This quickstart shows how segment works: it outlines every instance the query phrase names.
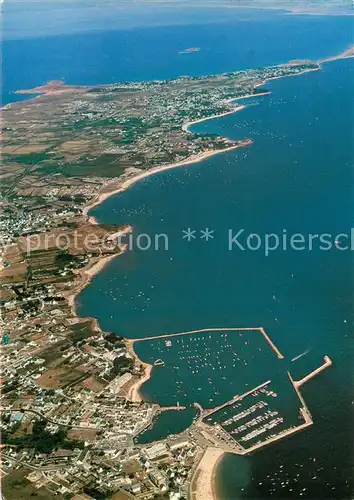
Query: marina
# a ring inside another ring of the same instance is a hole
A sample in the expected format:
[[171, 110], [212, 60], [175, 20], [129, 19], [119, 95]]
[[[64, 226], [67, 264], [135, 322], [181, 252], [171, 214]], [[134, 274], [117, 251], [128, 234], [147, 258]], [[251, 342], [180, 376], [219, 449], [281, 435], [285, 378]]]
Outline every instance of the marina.
[[[165, 382], [167, 386], [166, 397], [163, 401], [163, 405], [172, 406], [177, 399], [184, 405], [192, 405], [196, 400], [206, 408], [212, 408], [225, 403], [225, 395], [230, 396], [226, 400], [230, 400], [237, 393], [244, 393], [251, 384], [259, 385], [261, 375], [250, 370], [252, 363], [257, 362], [262, 364], [274, 373], [274, 358], [282, 360], [283, 356], [262, 328], [237, 328], [233, 327], [195, 330], [168, 335], [166, 334], [149, 338], [127, 340], [131, 349], [142, 362], [152, 366], [151, 377], [142, 387], [141, 391], [144, 396], [155, 377], [163, 376]], [[191, 394], [191, 385], [195, 392]]]
[[[284, 370], [283, 355], [262, 327], [256, 328], [234, 328], [225, 328], [203, 329], [138, 339], [129, 340], [131, 348], [146, 363], [152, 364], [156, 374], [162, 376], [170, 381], [168, 395], [172, 395], [185, 405], [191, 405], [191, 397], [194, 397], [194, 406], [199, 410], [199, 416], [192, 427], [198, 429], [213, 444], [228, 452], [244, 455], [308, 427], [313, 424], [313, 419], [299, 388], [311, 379], [333, 364], [331, 359], [325, 355], [323, 364], [298, 381], [294, 380], [288, 370]], [[268, 373], [272, 378], [258, 384], [252, 389], [247, 389], [260, 375]], [[251, 360], [264, 366], [263, 372], [258, 372], [256, 379], [250, 367]], [[143, 346], [148, 346], [148, 350], [138, 350]], [[278, 359], [278, 363], [274, 364], [274, 353]], [[231, 397], [225, 401], [225, 396], [228, 392]]]
[[[248, 328], [242, 327], [232, 327], [230, 328], [208, 328], [183, 332], [176, 333], [172, 334], [165, 334], [135, 339], [129, 339], [130, 343], [140, 342], [142, 341], [160, 339], [181, 336], [185, 335], [198, 334], [202, 334], [208, 332], [212, 333], [215, 332], [244, 332], [259, 331], [263, 336], [269, 345], [277, 355], [279, 359], [285, 358], [267, 334], [263, 327]], [[172, 345], [171, 340], [166, 340], [166, 346], [170, 347]]]
[[300, 424], [295, 420], [295, 410], [292, 415], [286, 414], [282, 405], [276, 404], [275, 398], [283, 396], [271, 389], [272, 382], [268, 381], [240, 396], [236, 396], [230, 401], [212, 410], [204, 410], [199, 406], [201, 414], [197, 425], [213, 436], [214, 441], [219, 439], [219, 446], [226, 451], [243, 455], [251, 453], [262, 447], [300, 431], [312, 425], [313, 419], [305, 401], [298, 388], [333, 364], [331, 359], [325, 355], [324, 363], [301, 381], [294, 381], [288, 371], [289, 383], [288, 391], [293, 387], [298, 398], [298, 419], [302, 420]]

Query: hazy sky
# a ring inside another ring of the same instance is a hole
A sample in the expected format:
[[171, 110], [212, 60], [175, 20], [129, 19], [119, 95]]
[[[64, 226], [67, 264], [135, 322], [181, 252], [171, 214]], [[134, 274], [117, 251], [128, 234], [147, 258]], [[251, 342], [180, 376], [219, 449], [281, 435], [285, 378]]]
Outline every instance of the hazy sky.
[[[2, 6], [3, 14], [3, 39], [13, 39], [108, 29], [125, 29], [143, 25], [180, 24], [186, 24], [199, 22], [224, 22], [229, 20], [236, 8], [283, 8], [305, 10], [312, 9], [329, 10], [334, 9], [335, 12], [350, 12], [353, 7], [352, 0], [5, 0]], [[237, 15], [243, 15], [241, 10]]]

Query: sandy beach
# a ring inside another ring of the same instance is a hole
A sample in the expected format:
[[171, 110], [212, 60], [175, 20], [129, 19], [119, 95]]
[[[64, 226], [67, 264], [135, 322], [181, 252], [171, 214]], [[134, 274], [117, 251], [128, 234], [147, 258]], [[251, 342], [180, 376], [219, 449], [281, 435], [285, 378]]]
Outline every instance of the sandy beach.
[[[222, 117], [233, 114], [246, 108], [246, 105], [239, 105], [229, 111], [222, 113], [199, 119], [193, 121], [187, 122], [182, 125], [182, 129], [187, 132], [189, 132], [189, 128], [194, 125], [206, 121]], [[229, 99], [225, 102], [231, 103], [240, 100], [252, 98], [267, 95], [272, 92], [269, 91], [262, 92], [253, 94], [248, 94], [241, 96]], [[262, 85], [266, 82], [261, 82], [253, 88], [257, 88]]]
[[215, 480], [217, 465], [224, 453], [221, 449], [214, 447], [208, 447], [205, 451], [194, 473], [190, 486], [190, 496], [191, 500], [197, 500], [201, 499], [206, 500], [216, 500], [217, 496]]
[[141, 389], [144, 383], [150, 379], [153, 366], [148, 364], [142, 363], [144, 366], [145, 373], [143, 377], [142, 377], [130, 388], [128, 398], [129, 399], [133, 402], [140, 402], [143, 400], [141, 396]]
[[134, 358], [136, 365], [142, 365], [144, 369], [144, 375], [138, 379], [129, 388], [128, 395], [128, 399], [134, 402], [141, 402], [143, 399], [140, 392], [142, 387], [144, 383], [150, 379], [152, 370], [153, 369], [153, 365], [144, 362], [139, 358], [134, 349], [134, 341], [129, 339], [125, 339], [126, 346], [129, 353]]
[[[220, 114], [213, 115], [203, 118], [198, 119], [193, 121], [185, 122], [187, 123], [182, 124], [182, 130], [186, 132], [189, 132], [189, 127], [196, 124], [213, 119], [220, 118], [229, 115], [233, 114], [236, 112], [240, 111], [246, 107], [241, 105], [230, 110]], [[241, 98], [233, 98], [226, 101], [228, 102], [232, 102]]]
[[[226, 148], [218, 150], [209, 150], [197, 155], [192, 156], [180, 162], [156, 167], [125, 180], [122, 184], [110, 192], [102, 193], [84, 208], [83, 214], [87, 216], [89, 211], [96, 206], [100, 205], [104, 201], [110, 197], [126, 190], [136, 183], [145, 178], [156, 174], [160, 172], [191, 164], [200, 162], [207, 158], [211, 157], [215, 155], [249, 145], [253, 142], [250, 140], [246, 140]], [[198, 120], [198, 122], [221, 116], [225, 114], [212, 117], [209, 117], [205, 119]], [[91, 215], [89, 221], [92, 223], [98, 223]], [[184, 125], [188, 127], [196, 123], [197, 122], [190, 122]], [[225, 113], [228, 114], [233, 113], [234, 111]], [[240, 107], [236, 109], [239, 110]]]
[[97, 274], [112, 260], [117, 256], [121, 254], [119, 253], [101, 257], [92, 264], [92, 260], [85, 268], [81, 269], [77, 275], [78, 278], [81, 278], [81, 283], [72, 291], [66, 297], [73, 314], [73, 316], [77, 316], [76, 312], [75, 303], [75, 299], [78, 294], [86, 287], [93, 277]]
[[[261, 92], [253, 94], [249, 94], [235, 98], [231, 98], [230, 101], [230, 102], [234, 102], [234, 101], [247, 99], [254, 98], [271, 94], [271, 92], [269, 91], [263, 91], [265, 92]], [[261, 82], [261, 83], [255, 86], [255, 88], [257, 88], [263, 85], [264, 85], [265, 82]], [[247, 107], [243, 105], [242, 108], [243, 108]]]
[[[87, 286], [93, 277], [97, 274], [112, 260], [116, 257], [122, 254], [126, 249], [125, 245], [121, 245], [120, 251], [107, 255], [93, 258], [83, 269], [78, 270], [76, 276], [81, 282], [66, 296], [68, 304], [72, 311], [73, 316], [77, 316], [75, 306], [75, 299], [80, 292]], [[128, 225], [114, 234], [114, 239], [117, 239], [126, 234], [130, 232], [132, 228]]]

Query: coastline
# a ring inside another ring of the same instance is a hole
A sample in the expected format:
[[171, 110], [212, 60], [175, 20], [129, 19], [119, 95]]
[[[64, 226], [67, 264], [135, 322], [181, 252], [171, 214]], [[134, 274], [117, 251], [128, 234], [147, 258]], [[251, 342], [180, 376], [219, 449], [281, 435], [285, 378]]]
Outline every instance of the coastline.
[[[190, 132], [188, 128], [196, 124], [213, 119], [220, 118], [229, 115], [233, 114], [244, 109], [247, 106], [241, 105], [230, 110], [220, 114], [213, 115], [184, 123], [181, 128], [182, 128], [182, 130], [186, 132]], [[232, 102], [241, 98], [233, 98], [226, 101], [228, 102]]]
[[[111, 191], [99, 195], [91, 202], [84, 207], [83, 211], [83, 215], [89, 217], [89, 221], [94, 224], [97, 224], [97, 220], [93, 216], [89, 216], [88, 213], [91, 209], [99, 205], [112, 196], [128, 189], [136, 183], [145, 178], [156, 174], [160, 172], [191, 164], [197, 163], [215, 155], [229, 151], [252, 144], [252, 140], [248, 139], [220, 150], [208, 150], [203, 153], [189, 157], [182, 161], [171, 164], [158, 166], [133, 176], [125, 180], [117, 187]], [[194, 122], [188, 122], [184, 125], [188, 127], [205, 120], [215, 118], [236, 112], [235, 111], [231, 111], [224, 114], [205, 118]], [[237, 110], [245, 108], [238, 107]], [[110, 185], [107, 183], [106, 187]]]
[[[123, 254], [126, 250], [126, 246], [122, 246], [119, 252], [92, 259], [90, 261], [85, 267], [77, 272], [76, 277], [80, 279], [81, 283], [66, 295], [64, 295], [68, 303], [73, 318], [80, 319], [76, 309], [76, 299], [83, 289], [86, 288], [94, 277], [98, 274], [115, 258]], [[153, 365], [143, 362], [137, 355], [134, 349], [134, 341], [124, 338], [127, 349], [130, 355], [134, 358], [135, 362], [140, 364], [144, 370], [144, 375], [138, 378], [129, 389], [128, 395], [128, 399], [134, 402], [139, 402], [143, 401], [141, 394], [141, 389], [144, 383], [150, 379]], [[101, 333], [103, 332], [97, 319], [92, 317], [86, 317], [92, 320], [93, 331]], [[115, 234], [115, 237], [118, 238], [131, 231], [131, 226], [127, 226]]]
[[[78, 270], [76, 277], [81, 280], [81, 283], [73, 289], [69, 291], [69, 293], [64, 295], [68, 302], [69, 307], [74, 318], [80, 316], [77, 313], [75, 300], [82, 290], [88, 285], [95, 275], [99, 274], [108, 263], [116, 257], [120, 256], [126, 250], [126, 246], [122, 245], [117, 252], [102, 256], [92, 258], [84, 268]], [[131, 226], [128, 225], [114, 234], [117, 239], [131, 231]], [[96, 324], [98, 331], [102, 331], [98, 325], [98, 321], [95, 319]]]
[[217, 484], [217, 471], [220, 464], [225, 455], [224, 451], [217, 459], [214, 463], [213, 468], [211, 474], [211, 480], [212, 496], [212, 500], [219, 500], [219, 496]]
[[78, 316], [76, 309], [75, 300], [77, 296], [89, 283], [95, 275], [102, 271], [105, 266], [116, 256], [120, 255], [120, 253], [105, 256], [100, 258], [94, 262], [89, 262], [87, 266], [86, 266], [77, 273], [76, 276], [82, 278], [82, 283], [76, 288], [69, 293], [66, 297], [73, 316]]
[[143, 377], [139, 378], [132, 386], [129, 391], [128, 396], [128, 397], [131, 401], [136, 403], [139, 402], [143, 401], [143, 399], [141, 393], [142, 386], [151, 378], [151, 374], [153, 367], [152, 365], [144, 363], [142, 363], [144, 367], [145, 372]]
[[137, 380], [129, 389], [128, 398], [133, 402], [139, 402], [143, 401], [141, 393], [142, 386], [150, 379], [152, 375], [153, 365], [142, 361], [138, 356], [134, 349], [134, 341], [126, 338], [124, 338], [125, 343], [128, 351], [130, 355], [134, 358], [135, 362], [139, 364], [143, 367], [144, 371], [144, 375]]

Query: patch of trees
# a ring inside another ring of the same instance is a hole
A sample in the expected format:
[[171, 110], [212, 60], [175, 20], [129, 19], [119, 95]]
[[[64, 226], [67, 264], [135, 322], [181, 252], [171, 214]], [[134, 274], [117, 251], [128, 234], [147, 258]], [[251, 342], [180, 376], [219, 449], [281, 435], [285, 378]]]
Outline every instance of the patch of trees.
[[33, 429], [32, 434], [14, 438], [5, 433], [2, 435], [3, 443], [13, 445], [22, 448], [36, 448], [39, 453], [49, 453], [60, 446], [65, 441], [66, 433], [63, 429], [59, 429], [56, 433], [52, 434], [44, 430], [47, 421], [36, 421], [33, 425]]
[[110, 372], [108, 378], [110, 380], [127, 372], [131, 370], [134, 364], [132, 359], [122, 356], [118, 356], [120, 357], [115, 358], [113, 362], [113, 367]]
[[14, 381], [10, 383], [6, 383], [6, 381], [4, 385], [2, 388], [2, 393], [5, 394], [14, 390], [18, 388], [19, 386], [19, 381], [17, 380]]
[[64, 269], [65, 267], [70, 266], [74, 263], [75, 263], [75, 256], [74, 256], [68, 252], [64, 251], [60, 251], [55, 257], [55, 265], [60, 269]]
[[62, 222], [58, 224], [57, 227], [63, 227], [71, 229], [77, 229], [79, 226], [79, 224], [75, 222]]
[[118, 373], [115, 374], [119, 375], [129, 370], [133, 365], [133, 359], [122, 356], [118, 356], [120, 357], [115, 358], [113, 362], [114, 371]]
[[40, 453], [44, 453], [48, 454], [59, 448], [69, 449], [71, 450], [77, 448], [84, 448], [84, 443], [77, 440], [67, 440], [67, 431], [61, 428], [55, 433], [51, 433], [45, 430], [47, 422], [44, 420], [39, 420], [34, 422], [33, 427], [32, 434], [14, 438], [7, 433], [3, 433], [2, 437], [3, 443], [19, 447], [20, 448], [35, 448]]
[[125, 346], [124, 342], [123, 341], [123, 337], [116, 335], [112, 333], [108, 333], [105, 337], [106, 342], [105, 345], [106, 348], [112, 350], [112, 348], [121, 348]]
[[83, 441], [77, 440], [65, 440], [62, 444], [62, 448], [66, 449], [73, 450], [77, 448], [80, 449], [84, 449], [85, 446]]
[[66, 300], [62, 297], [58, 296], [50, 296], [42, 298], [43, 302], [48, 302], [55, 301], [60, 303], [64, 303], [65, 301]]
[[83, 490], [83, 492], [96, 500], [106, 500], [113, 492], [108, 496], [108, 494], [107, 493], [103, 493], [100, 491], [92, 487], [84, 487]]
[[60, 201], [69, 201], [67, 202], [73, 201], [77, 203], [85, 203], [86, 201], [86, 197], [82, 195], [61, 195], [63, 196], [59, 196], [58, 199]]

